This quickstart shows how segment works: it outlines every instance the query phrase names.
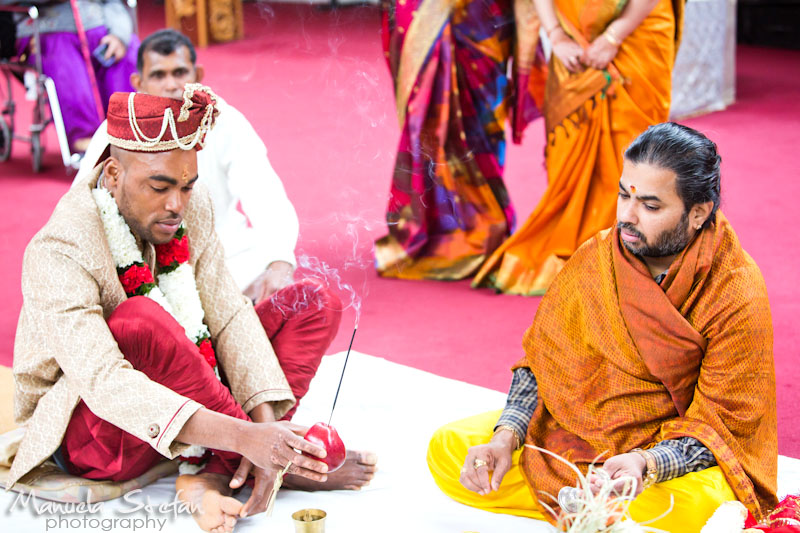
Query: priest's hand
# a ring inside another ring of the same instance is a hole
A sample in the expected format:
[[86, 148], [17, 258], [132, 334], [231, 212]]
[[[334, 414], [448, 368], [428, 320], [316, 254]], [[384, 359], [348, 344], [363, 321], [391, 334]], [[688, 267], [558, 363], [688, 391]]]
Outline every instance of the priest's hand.
[[463, 466], [461, 470], [460, 481], [466, 488], [481, 495], [487, 495], [492, 491], [498, 491], [503, 478], [512, 466], [512, 455], [516, 445], [515, 435], [508, 431], [499, 431], [492, 438], [488, 444], [470, 447]]
[[643, 476], [646, 466], [645, 460], [639, 453], [626, 453], [611, 457], [603, 464], [603, 471], [608, 475], [600, 475], [594, 474], [589, 476], [588, 480], [591, 490], [595, 494], [607, 483], [613, 483], [615, 491], [622, 492], [626, 482], [630, 482], [631, 478], [636, 485], [635, 489], [634, 496], [638, 496], [643, 490]]
[[100, 39], [100, 44], [106, 44], [107, 48], [104, 55], [105, 59], [113, 58], [115, 62], [121, 60], [126, 55], [127, 49], [126, 45], [117, 37], [111, 34], [107, 34]]
[[257, 304], [269, 298], [280, 290], [294, 283], [294, 266], [287, 262], [283, 261], [274, 261], [268, 265], [265, 271], [261, 274], [245, 289], [244, 294]]

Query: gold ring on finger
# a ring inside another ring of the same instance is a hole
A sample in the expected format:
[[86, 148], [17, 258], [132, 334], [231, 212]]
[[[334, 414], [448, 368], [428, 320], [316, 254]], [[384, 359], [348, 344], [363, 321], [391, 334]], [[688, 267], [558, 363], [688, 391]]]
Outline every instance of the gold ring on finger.
[[477, 470], [478, 469], [482, 467], [487, 466], [487, 462], [481, 459], [475, 459], [473, 463], [473, 468]]

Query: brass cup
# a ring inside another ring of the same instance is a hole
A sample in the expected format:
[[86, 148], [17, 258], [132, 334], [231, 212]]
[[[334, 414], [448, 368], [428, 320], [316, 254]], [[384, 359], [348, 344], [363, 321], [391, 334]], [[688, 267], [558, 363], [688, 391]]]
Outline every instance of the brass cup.
[[303, 509], [292, 514], [296, 533], [324, 533], [325, 529], [325, 524], [326, 512], [319, 509]]

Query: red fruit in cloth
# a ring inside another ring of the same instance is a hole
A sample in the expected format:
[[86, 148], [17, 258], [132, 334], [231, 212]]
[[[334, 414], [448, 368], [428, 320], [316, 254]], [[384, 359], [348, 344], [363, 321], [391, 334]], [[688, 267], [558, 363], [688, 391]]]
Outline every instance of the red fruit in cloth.
[[344, 463], [346, 458], [346, 450], [343, 442], [334, 428], [324, 423], [319, 422], [312, 426], [308, 431], [304, 437], [307, 441], [320, 446], [325, 449], [327, 454], [325, 458], [320, 459], [304, 452], [303, 455], [320, 460], [328, 466], [328, 473], [333, 472], [340, 468]]

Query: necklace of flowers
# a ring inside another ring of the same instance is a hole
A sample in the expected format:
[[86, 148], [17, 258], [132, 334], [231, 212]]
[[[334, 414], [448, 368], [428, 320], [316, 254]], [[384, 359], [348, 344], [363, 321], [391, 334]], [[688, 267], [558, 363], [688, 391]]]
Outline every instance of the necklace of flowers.
[[[210, 333], [204, 321], [204, 312], [197, 289], [192, 267], [189, 263], [190, 255], [188, 239], [183, 222], [170, 242], [155, 246], [156, 262], [158, 267], [157, 284], [150, 268], [144, 261], [143, 256], [131, 231], [118, 209], [116, 202], [107, 189], [98, 186], [91, 191], [100, 213], [107, 239], [120, 281], [128, 297], [145, 296], [160, 304], [183, 328], [188, 338], [197, 345], [202, 356], [219, 377], [214, 350], [210, 340]], [[180, 469], [182, 474], [196, 472], [208, 454], [205, 448], [193, 445], [182, 453]]]

